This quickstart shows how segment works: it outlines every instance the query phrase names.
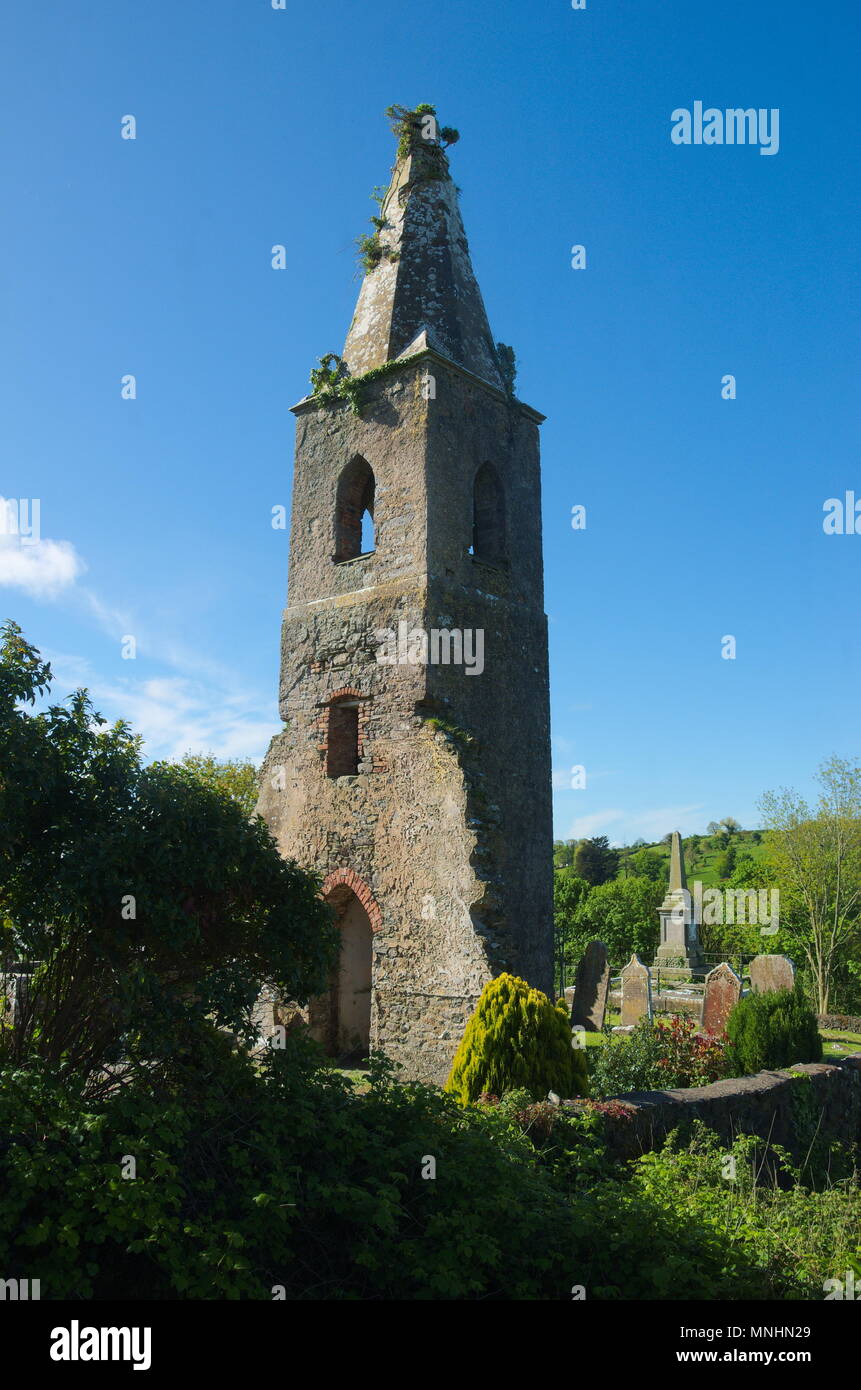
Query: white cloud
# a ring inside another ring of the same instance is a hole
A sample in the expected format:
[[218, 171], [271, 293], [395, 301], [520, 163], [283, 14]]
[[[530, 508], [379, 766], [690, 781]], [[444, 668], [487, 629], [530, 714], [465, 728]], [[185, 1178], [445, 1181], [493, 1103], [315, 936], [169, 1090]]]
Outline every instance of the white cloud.
[[46, 539], [28, 544], [16, 535], [0, 535], [0, 585], [20, 589], [31, 597], [40, 600], [52, 600], [75, 583], [86, 567], [71, 542]]

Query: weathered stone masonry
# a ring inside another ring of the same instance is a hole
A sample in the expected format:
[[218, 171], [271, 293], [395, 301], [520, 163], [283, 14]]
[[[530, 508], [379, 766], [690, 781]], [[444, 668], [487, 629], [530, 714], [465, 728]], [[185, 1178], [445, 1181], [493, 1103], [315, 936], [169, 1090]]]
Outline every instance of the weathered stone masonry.
[[[541, 415], [505, 394], [443, 154], [436, 146], [434, 178], [425, 178], [426, 150], [416, 148], [396, 165], [390, 196], [400, 259], [384, 261], [366, 277], [344, 356], [357, 373], [403, 356], [398, 367], [366, 384], [361, 416], [342, 400], [305, 399], [294, 408], [297, 420], [288, 606], [282, 628], [281, 712], [287, 728], [269, 747], [259, 805], [284, 854], [317, 871], [344, 924], [341, 976], [331, 985], [352, 1020], [360, 1016], [362, 932], [368, 927], [371, 1044], [403, 1064], [410, 1076], [442, 1082], [475, 1001], [487, 979], [508, 968], [548, 991], [551, 987], [552, 891], [547, 643], [543, 608], [538, 431]], [[484, 630], [484, 672], [470, 675], [463, 665], [379, 664], [379, 633], [404, 621], [410, 629]], [[331, 998], [311, 1008], [311, 1024], [336, 1053], [345, 1043]], [[355, 554], [362, 506], [373, 512], [375, 547], [371, 554]], [[482, 551], [481, 530], [490, 516], [496, 534]]]

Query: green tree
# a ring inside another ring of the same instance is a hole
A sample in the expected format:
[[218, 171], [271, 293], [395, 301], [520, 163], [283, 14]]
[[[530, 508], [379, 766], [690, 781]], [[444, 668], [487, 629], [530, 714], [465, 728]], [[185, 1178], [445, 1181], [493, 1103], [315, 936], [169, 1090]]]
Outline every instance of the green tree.
[[722, 853], [718, 855], [715, 861], [715, 870], [720, 881], [725, 881], [730, 878], [735, 868], [737, 855], [736, 849], [733, 844], [729, 843]]
[[577, 924], [577, 911], [589, 892], [589, 885], [570, 868], [559, 868], [554, 871], [554, 936], [555, 990], [557, 995], [561, 993], [567, 981], [572, 980], [582, 950]]
[[141, 766], [139, 741], [122, 720], [108, 729], [83, 690], [37, 714], [27, 709], [51, 690], [51, 671], [14, 623], [5, 624], [0, 649], [0, 919], [6, 919], [2, 956], [34, 963], [25, 1015], [18, 1027], [0, 1032], [0, 1047], [21, 1059], [35, 1053], [56, 1070], [97, 1078], [111, 1059], [164, 1059], [214, 1024], [251, 1037], [251, 1009], [263, 982], [287, 997], [304, 1000], [325, 987], [338, 936], [313, 878], [282, 859], [262, 819], [249, 820], [237, 802], [205, 785], [186, 767], [163, 763]]
[[654, 882], [668, 880], [668, 859], [656, 850], [649, 848], [644, 848], [631, 855], [628, 861], [632, 876], [646, 878]]
[[[772, 953], [787, 951], [789, 944], [782, 925], [777, 935], [764, 938], [761, 931], [762, 923], [752, 924], [745, 922], [704, 922], [700, 928], [700, 939], [705, 952], [719, 954], [728, 959], [743, 954], [755, 955], [765, 951]], [[779, 888], [773, 868], [761, 859], [755, 859], [748, 853], [742, 852], [737, 855], [734, 867], [725, 886], [732, 889], [755, 890]]]
[[179, 764], [190, 771], [203, 784], [232, 798], [249, 817], [254, 814], [259, 791], [259, 769], [252, 761], [238, 759], [220, 760], [210, 753], [198, 753], [186, 752]]
[[589, 940], [598, 939], [606, 943], [611, 961], [621, 965], [635, 952], [651, 958], [659, 941], [659, 924], [657, 908], [664, 895], [664, 884], [645, 878], [632, 878], [594, 886], [578, 908], [574, 925], [575, 938], [584, 946]]
[[817, 777], [821, 790], [817, 805], [811, 806], [792, 788], [765, 793], [760, 803], [766, 832], [767, 858], [774, 869], [782, 890], [781, 915], [787, 910], [787, 921], [809, 966], [818, 1012], [828, 1013], [831, 989], [840, 960], [856, 938], [861, 907], [861, 767], [835, 755], [820, 767]]
[[578, 875], [593, 886], [607, 882], [617, 875], [619, 864], [619, 851], [610, 847], [607, 836], [600, 836], [581, 840], [577, 846], [574, 858], [574, 867]]

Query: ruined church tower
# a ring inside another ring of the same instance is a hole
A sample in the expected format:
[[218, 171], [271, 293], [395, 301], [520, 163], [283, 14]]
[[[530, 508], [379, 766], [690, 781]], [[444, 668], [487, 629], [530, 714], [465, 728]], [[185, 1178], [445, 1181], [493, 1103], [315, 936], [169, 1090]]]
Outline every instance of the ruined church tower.
[[287, 609], [282, 627], [280, 701], [285, 730], [273, 740], [264, 765], [259, 807], [285, 855], [318, 873], [341, 926], [341, 956], [328, 993], [307, 1011], [312, 1031], [338, 1057], [378, 1048], [405, 1066], [405, 1076], [442, 1083], [483, 984], [502, 971], [515, 972], [546, 992], [552, 989], [552, 848], [547, 639], [543, 597], [538, 428], [544, 417], [514, 397], [509, 364], [494, 344], [471, 262], [446, 154], [431, 122], [414, 115], [403, 121], [397, 158], [338, 375], [292, 409], [297, 422]]

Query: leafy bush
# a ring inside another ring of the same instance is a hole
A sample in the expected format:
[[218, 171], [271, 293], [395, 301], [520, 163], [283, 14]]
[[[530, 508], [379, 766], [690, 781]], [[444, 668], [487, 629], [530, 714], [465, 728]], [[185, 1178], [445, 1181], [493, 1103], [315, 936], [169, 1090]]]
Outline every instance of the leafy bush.
[[587, 1084], [587, 1067], [582, 1051], [573, 1048], [567, 1010], [554, 1006], [545, 995], [511, 974], [502, 974], [486, 984], [456, 1053], [445, 1089], [456, 1095], [462, 1104], [474, 1103], [483, 1092], [498, 1093], [523, 1088], [535, 1099], [542, 1099], [552, 1090], [567, 1098], [584, 1092]]
[[[528, 1091], [467, 1108], [435, 1087], [399, 1084], [383, 1059], [374, 1063], [367, 1092], [358, 1095], [344, 1076], [318, 1064], [314, 1051], [299, 1035], [257, 1069], [216, 1035], [154, 1084], [143, 1071], [98, 1101], [88, 1100], [40, 1063], [0, 1072], [0, 1265], [6, 1278], [40, 1278], [43, 1299], [270, 1299], [276, 1289], [292, 1300], [569, 1299], [572, 1284], [584, 1285], [588, 1299], [822, 1298], [822, 1280], [858, 1264], [859, 1193], [847, 1183], [811, 1193], [787, 1170], [794, 1185], [787, 1191], [757, 1181], [759, 1140], [736, 1141], [737, 1179], [726, 1180], [726, 1144], [704, 1131], [682, 1148], [676, 1140], [625, 1170], [604, 1155], [600, 1106], [581, 1102], [583, 1114], [533, 1101]], [[135, 1157], [136, 1175], [123, 1176], [124, 1156]]]
[[733, 1074], [727, 1050], [722, 1039], [700, 1035], [692, 1019], [677, 1015], [668, 1021], [641, 1019], [628, 1037], [612, 1043], [608, 1037], [604, 1046], [592, 1050], [590, 1061], [590, 1082], [592, 1094], [596, 1096], [618, 1095], [629, 1091], [674, 1088], [702, 1085]]
[[249, 820], [240, 802], [202, 781], [197, 768], [159, 763], [141, 766], [140, 741], [121, 720], [108, 729], [82, 689], [65, 702], [33, 715], [26, 708], [51, 689], [51, 671], [14, 623], [7, 623], [0, 639], [0, 910], [2, 956], [38, 962], [21, 1025], [0, 1032], [0, 1054], [20, 1062], [35, 1053], [55, 1067], [99, 1078], [105, 1061], [123, 1056], [162, 1057], [187, 1044], [207, 1017], [238, 1033], [250, 1034], [250, 1012], [263, 981], [286, 997], [302, 1001], [325, 988], [338, 936], [314, 878], [283, 859], [262, 819]]
[[[368, 1091], [357, 1095], [346, 1077], [317, 1063], [316, 1050], [297, 1037], [258, 1070], [216, 1035], [155, 1088], [143, 1073], [102, 1101], [90, 1102], [41, 1066], [0, 1072], [0, 1266], [5, 1277], [41, 1278], [43, 1298], [268, 1299], [279, 1285], [289, 1299], [557, 1297], [567, 1277], [571, 1231], [565, 1229], [565, 1198], [536, 1160], [532, 1144], [513, 1124], [460, 1105], [437, 1087], [395, 1084], [390, 1063], [375, 1062]], [[136, 1174], [123, 1177], [123, 1155], [135, 1158]], [[423, 1172], [432, 1157], [436, 1173]]]
[[822, 1044], [815, 1015], [805, 999], [799, 985], [793, 990], [770, 991], [760, 994], [750, 992], [741, 999], [731, 1012], [727, 1024], [730, 1052], [736, 1075], [749, 1075], [764, 1069], [784, 1068], [798, 1062], [817, 1062], [822, 1058]]

